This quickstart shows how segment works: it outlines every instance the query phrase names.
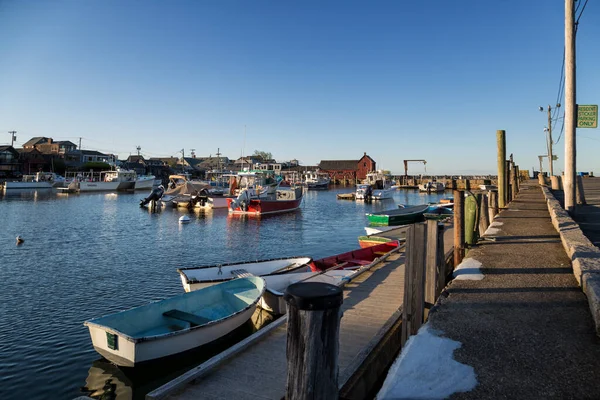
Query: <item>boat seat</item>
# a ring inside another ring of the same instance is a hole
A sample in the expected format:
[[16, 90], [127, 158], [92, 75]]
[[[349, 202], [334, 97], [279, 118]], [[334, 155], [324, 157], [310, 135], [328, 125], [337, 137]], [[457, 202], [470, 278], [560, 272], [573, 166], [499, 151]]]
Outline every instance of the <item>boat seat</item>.
[[254, 276], [246, 270], [244, 269], [235, 269], [237, 270], [232, 270], [231, 273], [234, 276], [238, 278], [243, 277], [249, 277]]
[[163, 316], [169, 317], [177, 319], [188, 322], [193, 326], [203, 325], [211, 321], [211, 320], [194, 314], [179, 310], [173, 309], [163, 313]]

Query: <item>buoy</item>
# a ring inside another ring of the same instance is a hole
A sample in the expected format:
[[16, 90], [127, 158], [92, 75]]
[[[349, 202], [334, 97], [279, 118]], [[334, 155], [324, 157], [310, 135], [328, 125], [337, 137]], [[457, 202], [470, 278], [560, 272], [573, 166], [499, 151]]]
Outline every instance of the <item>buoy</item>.
[[190, 218], [186, 215], [184, 215], [179, 218], [179, 223], [182, 224], [188, 223], [190, 222]]
[[19, 234], [16, 238], [16, 242], [18, 246], [19, 245], [23, 243], [24, 241], [24, 240]]

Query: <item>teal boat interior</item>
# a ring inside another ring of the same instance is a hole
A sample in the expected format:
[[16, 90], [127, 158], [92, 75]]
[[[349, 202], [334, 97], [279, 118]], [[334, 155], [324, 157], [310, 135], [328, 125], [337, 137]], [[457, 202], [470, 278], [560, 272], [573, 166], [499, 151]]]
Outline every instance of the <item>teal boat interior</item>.
[[262, 278], [251, 276], [227, 281], [201, 289], [124, 311], [87, 321], [86, 324], [95, 324], [117, 332], [136, 341], [164, 335], [205, 325], [225, 319], [246, 309], [258, 301], [264, 291], [265, 283]]

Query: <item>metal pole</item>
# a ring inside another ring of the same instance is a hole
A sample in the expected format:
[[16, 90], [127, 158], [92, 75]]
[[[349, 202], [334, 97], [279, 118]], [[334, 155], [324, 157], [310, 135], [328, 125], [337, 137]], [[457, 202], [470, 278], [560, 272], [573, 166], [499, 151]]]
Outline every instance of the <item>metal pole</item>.
[[12, 134], [11, 135], [11, 146], [12, 148], [14, 144], [15, 134], [18, 132], [16, 131], [9, 131], [8, 133]]
[[576, 174], [576, 70], [576, 53], [574, 23], [574, 0], [565, 0], [565, 113], [564, 117], [565, 125], [565, 164], [564, 179], [564, 200], [565, 210], [572, 215], [576, 213], [576, 192], [575, 188]]

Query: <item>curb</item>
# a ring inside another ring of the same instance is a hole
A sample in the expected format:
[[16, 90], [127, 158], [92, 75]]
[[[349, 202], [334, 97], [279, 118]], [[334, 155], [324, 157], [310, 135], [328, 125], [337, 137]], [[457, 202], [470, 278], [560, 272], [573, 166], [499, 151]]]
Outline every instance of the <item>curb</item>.
[[590, 309], [595, 326], [597, 335], [600, 335], [600, 249], [593, 245], [591, 241], [584, 235], [579, 226], [562, 207], [547, 187], [542, 186], [541, 189], [546, 199], [548, 208], [552, 221], [553, 225], [560, 235], [563, 246], [567, 254], [571, 259], [573, 271], [575, 277], [587, 297]]

